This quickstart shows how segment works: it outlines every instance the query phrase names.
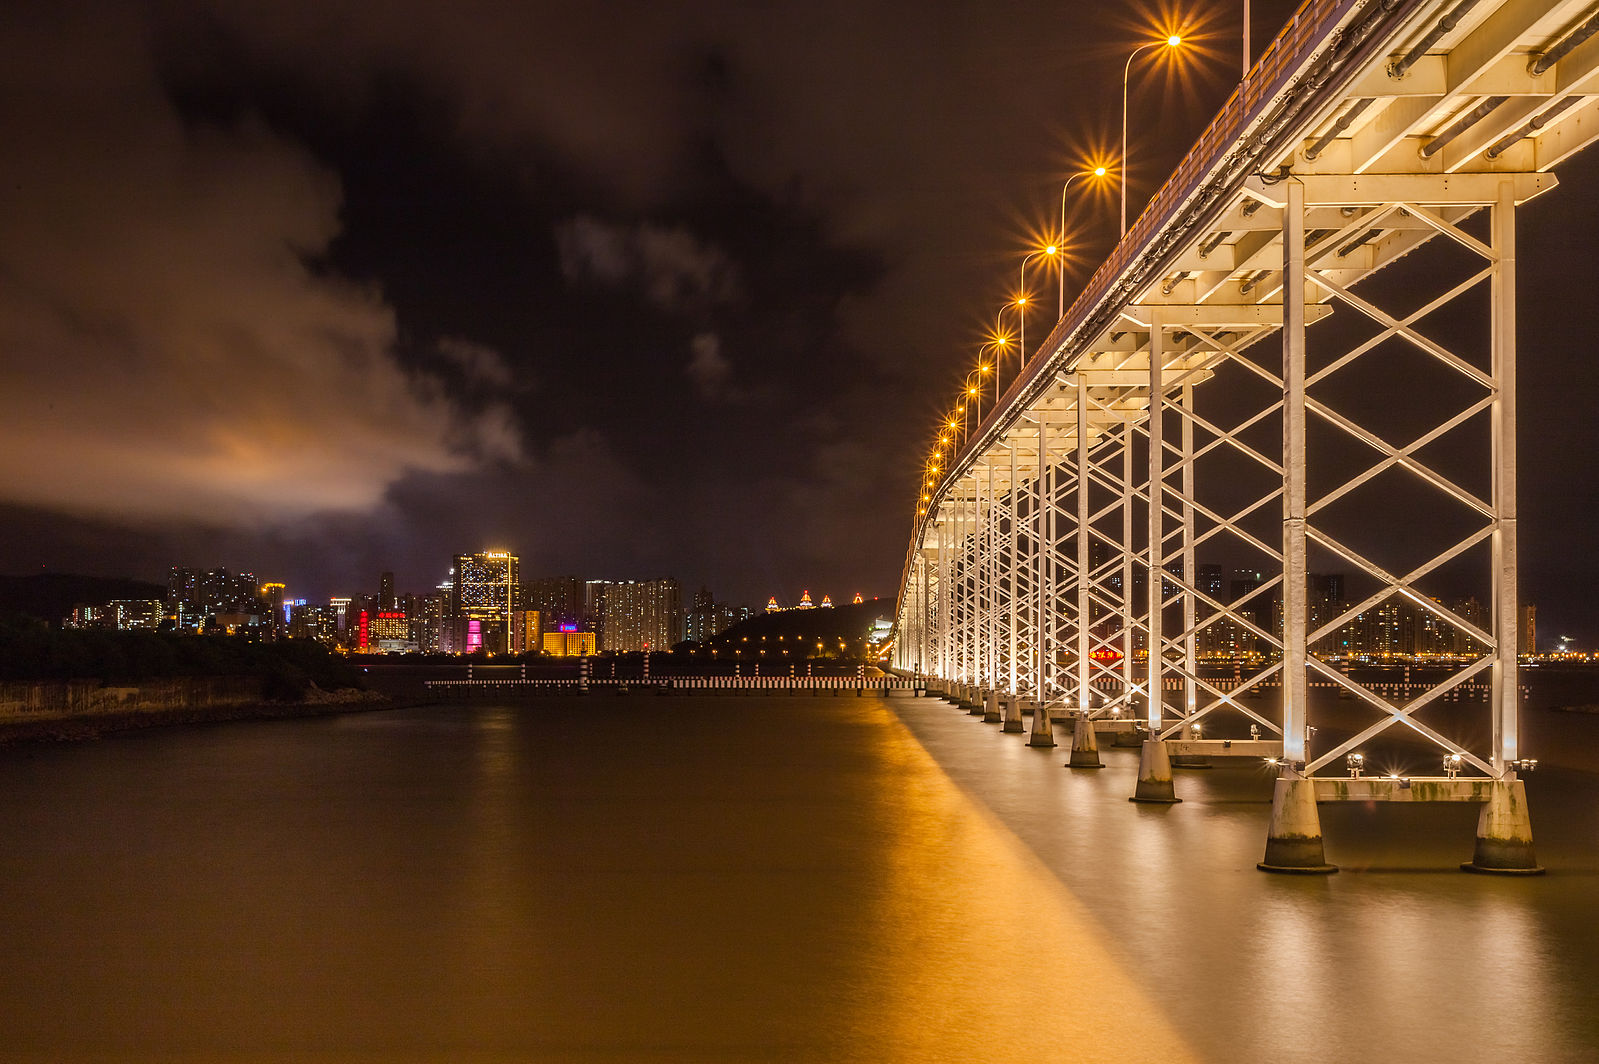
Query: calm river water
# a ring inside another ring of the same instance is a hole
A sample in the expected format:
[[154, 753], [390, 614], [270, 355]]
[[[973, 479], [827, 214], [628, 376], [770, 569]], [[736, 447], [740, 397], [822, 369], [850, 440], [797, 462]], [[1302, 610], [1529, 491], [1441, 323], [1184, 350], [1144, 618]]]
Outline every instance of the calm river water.
[[1178, 774], [1180, 806], [1130, 805], [1137, 752], [1106, 749], [1106, 771], [1068, 773], [1060, 751], [1035, 751], [939, 701], [907, 698], [653, 698], [636, 696], [429, 707], [311, 720], [168, 729], [83, 744], [0, 749], [0, 1061], [576, 1062], [1283, 1061], [1599, 1061], [1599, 774], [1543, 769], [1528, 784], [1543, 878], [1509, 879], [1463, 875], [1475, 817], [1471, 806], [1322, 808], [1329, 856], [1344, 872], [1324, 879], [1259, 874], [1271, 780], [1254, 767]]

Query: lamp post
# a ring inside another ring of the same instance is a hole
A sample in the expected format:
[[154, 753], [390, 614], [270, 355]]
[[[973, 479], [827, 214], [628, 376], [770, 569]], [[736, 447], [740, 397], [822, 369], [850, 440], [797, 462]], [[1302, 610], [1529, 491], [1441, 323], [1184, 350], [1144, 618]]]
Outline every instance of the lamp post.
[[963, 384], [962, 395], [962, 404], [972, 406], [972, 412], [966, 419], [967, 430], [964, 438], [969, 438], [970, 430], [974, 422], [979, 424], [981, 420], [981, 369], [976, 369], [968, 373]]
[[1066, 192], [1074, 181], [1080, 177], [1089, 176], [1103, 177], [1107, 172], [1106, 166], [1099, 166], [1091, 170], [1073, 174], [1067, 179], [1062, 188], [1059, 238], [1057, 246], [1057, 262], [1059, 278], [1059, 300], [1058, 321], [1064, 318], [1064, 275], [1065, 257], [1063, 252], [1066, 236]]
[[1242, 61], [1242, 76], [1247, 80], [1251, 65], [1251, 21], [1250, 0], [1244, 0], [1243, 6]]
[[1040, 255], [1055, 256], [1059, 254], [1059, 247], [1053, 244], [1027, 255], [1022, 260], [1019, 275], [1018, 296], [1012, 303], [1018, 310], [1018, 377], [1024, 368], [1026, 356], [1025, 345], [1025, 313], [1027, 308], [1028, 298], [1026, 294], [1025, 277], [1026, 266], [1031, 259]]
[[[1000, 361], [1009, 342], [1009, 337], [998, 335], [980, 348], [980, 360], [990, 348], [994, 349], [993, 377], [995, 382], [995, 404], [997, 408], [1001, 393], [1001, 382]], [[988, 366], [985, 362], [980, 365], [980, 369], [984, 372], [988, 372]]]
[[1125, 236], [1127, 228], [1127, 115], [1128, 83], [1131, 63], [1138, 54], [1146, 49], [1163, 45], [1175, 48], [1183, 42], [1179, 35], [1174, 34], [1161, 41], [1152, 41], [1138, 47], [1128, 57], [1124, 69], [1122, 100], [1122, 132], [1121, 151], [1120, 198], [1121, 202], [1120, 233]]

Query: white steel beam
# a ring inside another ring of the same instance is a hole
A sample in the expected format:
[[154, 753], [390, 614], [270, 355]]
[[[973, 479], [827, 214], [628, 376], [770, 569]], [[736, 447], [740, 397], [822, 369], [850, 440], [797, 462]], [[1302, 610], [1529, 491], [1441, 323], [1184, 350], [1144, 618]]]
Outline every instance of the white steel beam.
[[1303, 315], [1306, 272], [1303, 223], [1305, 188], [1299, 180], [1287, 181], [1283, 234], [1286, 318], [1283, 330], [1283, 469], [1284, 473], [1283, 516], [1284, 671], [1283, 710], [1284, 757], [1292, 775], [1307, 758], [1308, 690], [1306, 673], [1308, 610], [1308, 572], [1306, 548], [1306, 491], [1305, 326]]

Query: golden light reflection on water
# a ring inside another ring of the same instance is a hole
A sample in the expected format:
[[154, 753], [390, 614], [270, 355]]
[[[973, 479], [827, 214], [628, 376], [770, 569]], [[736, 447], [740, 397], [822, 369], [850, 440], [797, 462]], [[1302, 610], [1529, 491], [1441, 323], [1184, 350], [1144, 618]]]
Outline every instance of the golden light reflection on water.
[[859, 990], [848, 1018], [856, 1059], [887, 1061], [1183, 1061], [1197, 1059], [1161, 1013], [1158, 1003], [1126, 973], [1100, 927], [1020, 842], [955, 785], [886, 709], [877, 722], [890, 732], [878, 746], [883, 756], [879, 813], [893, 826], [882, 854], [886, 879], [874, 898], [873, 940], [864, 948]]

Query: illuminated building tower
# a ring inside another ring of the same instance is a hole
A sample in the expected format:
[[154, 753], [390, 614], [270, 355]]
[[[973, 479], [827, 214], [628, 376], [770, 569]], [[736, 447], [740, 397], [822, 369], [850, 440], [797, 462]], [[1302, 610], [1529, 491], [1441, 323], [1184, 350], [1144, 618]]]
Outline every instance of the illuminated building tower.
[[394, 575], [390, 570], [380, 573], [380, 587], [377, 606], [379, 610], [387, 612], [393, 611], [397, 608], [395, 592]]
[[854, 595], [852, 604], [857, 605], [863, 604], [864, 599], [862, 593], [858, 592]]
[[204, 571], [175, 567], [170, 570], [166, 603], [168, 615], [175, 619], [180, 630], [196, 630], [205, 624], [206, 618], [221, 614], [233, 614], [259, 617], [262, 612], [259, 585], [254, 575], [249, 573], [232, 574], [225, 568]]
[[268, 615], [267, 630], [270, 638], [275, 638], [286, 631], [289, 620], [285, 597], [286, 586], [281, 582], [267, 582], [260, 585], [260, 594], [263, 606]]
[[449, 614], [453, 593], [453, 582], [447, 581], [439, 585], [433, 594], [422, 596], [418, 601], [417, 610], [413, 618], [416, 639], [422, 652], [430, 654], [454, 651], [449, 622]]
[[527, 609], [519, 609], [512, 613], [512, 627], [511, 652], [519, 654], [526, 653], [535, 653], [540, 650], [543, 625], [543, 619], [539, 610]]
[[1518, 652], [1524, 654], [1537, 654], [1536, 627], [1536, 605], [1529, 603], [1522, 603], [1519, 608], [1520, 615], [1518, 619], [1518, 639], [1519, 643]]
[[605, 580], [590, 580], [583, 583], [583, 597], [582, 618], [578, 623], [579, 629], [594, 631], [597, 644], [603, 647], [605, 642], [604, 631], [608, 590], [617, 582]]
[[694, 596], [693, 603], [685, 615], [684, 638], [691, 642], [705, 642], [717, 633], [718, 614], [712, 593], [706, 588], [702, 587]]
[[832, 601], [831, 603], [830, 595], [824, 594], [823, 600], [819, 607], [829, 609], [834, 608]]
[[795, 608], [800, 609], [812, 609], [816, 607], [811, 600], [808, 589], [802, 591], [802, 596], [800, 602]]
[[471, 653], [483, 648], [492, 654], [507, 651], [518, 594], [518, 557], [504, 550], [455, 555], [451, 607], [451, 622], [456, 631], [456, 652]]
[[683, 616], [680, 584], [671, 579], [640, 582], [622, 582], [611, 584], [606, 591], [605, 621], [601, 638], [601, 648], [607, 652], [668, 651], [683, 638]]
[[582, 626], [585, 619], [584, 583], [573, 576], [561, 577], [545, 577], [524, 581], [522, 605], [527, 609], [538, 611], [545, 627], [550, 629], [567, 624]]
[[779, 605], [775, 595], [769, 598], [769, 602], [765, 608], [765, 612], [769, 614], [780, 611], [782, 609]]

